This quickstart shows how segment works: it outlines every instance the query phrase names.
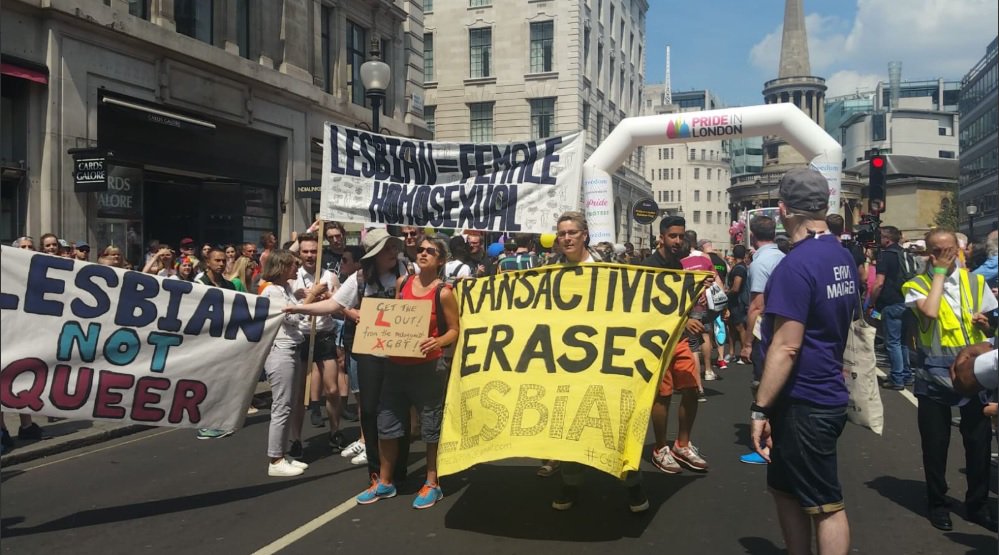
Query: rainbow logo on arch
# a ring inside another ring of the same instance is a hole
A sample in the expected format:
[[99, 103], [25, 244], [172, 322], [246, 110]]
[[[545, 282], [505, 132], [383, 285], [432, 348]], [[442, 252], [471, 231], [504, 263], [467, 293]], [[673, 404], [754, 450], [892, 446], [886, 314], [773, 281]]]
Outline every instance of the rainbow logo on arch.
[[679, 138], [686, 138], [690, 137], [690, 126], [681, 118], [669, 121], [666, 129], [667, 137], [672, 139]]

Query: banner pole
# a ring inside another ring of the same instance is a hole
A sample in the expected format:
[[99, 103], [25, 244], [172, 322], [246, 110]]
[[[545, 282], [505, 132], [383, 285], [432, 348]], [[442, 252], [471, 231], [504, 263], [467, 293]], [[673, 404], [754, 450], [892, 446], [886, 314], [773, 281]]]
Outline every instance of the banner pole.
[[[310, 319], [309, 349], [307, 358], [306, 373], [304, 403], [307, 408], [310, 401], [310, 396], [309, 394], [311, 390], [310, 377], [315, 354], [315, 341], [317, 333], [316, 325], [317, 321], [317, 317], [313, 315]], [[325, 237], [325, 220], [319, 219], [319, 227], [317, 231], [318, 241], [316, 268], [313, 284], [319, 284], [322, 274], [323, 240]]]

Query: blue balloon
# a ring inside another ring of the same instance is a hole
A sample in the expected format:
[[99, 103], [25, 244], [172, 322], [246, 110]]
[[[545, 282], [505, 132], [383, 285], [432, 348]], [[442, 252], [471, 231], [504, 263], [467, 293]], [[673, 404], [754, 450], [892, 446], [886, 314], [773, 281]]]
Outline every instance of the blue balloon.
[[502, 254], [504, 250], [504, 246], [499, 243], [492, 243], [487, 249], [487, 253], [489, 257], [493, 258], [497, 258]]

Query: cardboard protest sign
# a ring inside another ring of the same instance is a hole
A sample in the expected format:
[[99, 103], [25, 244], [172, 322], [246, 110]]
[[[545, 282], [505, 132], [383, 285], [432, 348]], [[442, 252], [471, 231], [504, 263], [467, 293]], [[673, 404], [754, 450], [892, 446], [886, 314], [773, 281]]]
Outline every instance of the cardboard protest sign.
[[360, 319], [355, 336], [352, 351], [357, 354], [365, 354], [410, 357], [422, 358], [424, 355], [420, 348], [420, 343], [429, 336], [431, 300], [409, 300], [364, 298], [360, 308]]
[[607, 264], [548, 266], [457, 283], [456, 290], [461, 317], [461, 331], [452, 366], [447, 395], [438, 462], [440, 475], [453, 474], [478, 463], [512, 457], [575, 461], [620, 477], [627, 471], [638, 469], [651, 406], [661, 379], [661, 373], [681, 335], [688, 313], [700, 296], [708, 272], [686, 272]]
[[343, 222], [407, 225], [513, 232], [547, 233], [555, 231], [558, 216], [565, 211], [578, 209], [584, 143], [581, 133], [513, 143], [446, 143], [380, 135], [327, 122], [325, 127], [320, 218]]
[[280, 325], [280, 306], [271, 306], [269, 299], [172, 279], [33, 252], [3, 246], [0, 256], [0, 398], [4, 411], [77, 419], [104, 420], [159, 426], [235, 429], [241, 425], [263, 365]]

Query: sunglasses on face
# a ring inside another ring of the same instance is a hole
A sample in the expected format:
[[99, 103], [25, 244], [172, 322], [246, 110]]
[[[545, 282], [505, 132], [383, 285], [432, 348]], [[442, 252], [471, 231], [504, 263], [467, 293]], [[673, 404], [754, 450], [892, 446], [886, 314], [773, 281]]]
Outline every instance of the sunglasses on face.
[[408, 237], [415, 237], [419, 235], [419, 233], [415, 231], [406, 231], [408, 232], [403, 232], [403, 236]]
[[431, 256], [437, 256], [439, 252], [437, 248], [433, 247], [421, 247], [416, 248], [417, 254], [421, 254], [425, 252]]

